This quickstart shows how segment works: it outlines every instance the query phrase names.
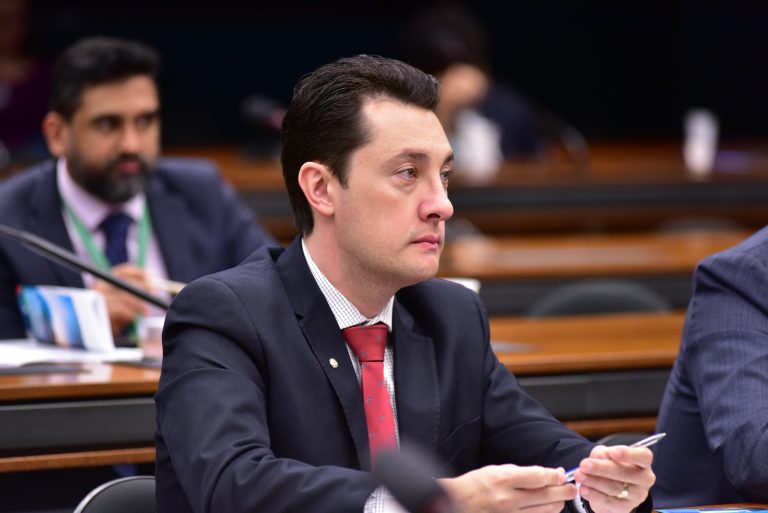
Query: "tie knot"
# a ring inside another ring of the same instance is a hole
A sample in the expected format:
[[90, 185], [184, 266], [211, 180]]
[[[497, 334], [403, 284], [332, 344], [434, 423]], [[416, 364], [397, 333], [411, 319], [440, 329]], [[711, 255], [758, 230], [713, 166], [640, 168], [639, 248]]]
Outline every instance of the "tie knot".
[[107, 216], [99, 225], [99, 229], [102, 230], [105, 236], [105, 254], [111, 265], [115, 265], [126, 262], [128, 260], [126, 239], [129, 227], [133, 221], [131, 217], [123, 212], [116, 212]]
[[383, 361], [387, 338], [388, 330], [387, 326], [383, 322], [368, 326], [354, 326], [342, 330], [345, 339], [356, 355], [360, 362]]
[[107, 235], [114, 233], [121, 233], [119, 232], [127, 233], [128, 228], [132, 222], [132, 218], [124, 212], [114, 212], [105, 217], [99, 225], [99, 229], [103, 231]]

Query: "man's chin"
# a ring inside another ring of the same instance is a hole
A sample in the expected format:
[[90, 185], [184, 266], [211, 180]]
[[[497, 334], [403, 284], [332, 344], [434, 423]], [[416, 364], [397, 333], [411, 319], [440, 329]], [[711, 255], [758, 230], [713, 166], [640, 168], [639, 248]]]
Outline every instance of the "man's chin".
[[120, 176], [117, 180], [113, 180], [107, 185], [101, 189], [99, 196], [106, 202], [116, 204], [128, 201], [139, 194], [145, 193], [148, 187], [149, 179], [147, 175], [130, 175], [128, 176]]
[[426, 263], [412, 269], [408, 276], [403, 280], [408, 283], [404, 286], [416, 285], [415, 284], [434, 278], [437, 274], [438, 268], [436, 264]]

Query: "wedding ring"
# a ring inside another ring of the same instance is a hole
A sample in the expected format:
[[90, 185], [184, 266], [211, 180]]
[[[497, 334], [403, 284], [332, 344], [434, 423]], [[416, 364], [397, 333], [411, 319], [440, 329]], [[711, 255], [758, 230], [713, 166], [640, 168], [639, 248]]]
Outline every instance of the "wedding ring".
[[627, 483], [623, 483], [622, 489], [620, 493], [616, 496], [619, 499], [626, 499], [629, 495], [629, 486], [631, 486]]

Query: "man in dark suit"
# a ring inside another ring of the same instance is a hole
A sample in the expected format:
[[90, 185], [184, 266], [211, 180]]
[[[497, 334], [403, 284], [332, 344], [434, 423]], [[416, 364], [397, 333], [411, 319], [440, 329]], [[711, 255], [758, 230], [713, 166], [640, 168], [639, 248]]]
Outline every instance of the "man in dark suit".
[[[577, 492], [560, 467], [577, 467], [582, 496], [596, 513], [627, 513], [634, 509], [649, 510], [648, 490], [654, 480], [649, 449], [622, 447], [597, 447], [564, 427], [524, 392], [491, 351], [486, 311], [476, 294], [458, 285], [434, 278], [444, 241], [444, 223], [454, 213], [446, 191], [452, 168], [452, 151], [434, 110], [439, 98], [436, 79], [397, 60], [358, 55], [322, 67], [300, 80], [283, 123], [282, 165], [300, 236], [286, 249], [261, 249], [236, 268], [194, 281], [174, 300], [165, 326], [163, 371], [156, 399], [158, 428], [156, 468], [158, 511], [361, 512], [395, 511], [393, 500], [369, 473], [379, 454], [405, 440], [426, 447], [440, 466], [441, 483], [463, 512], [531, 510], [550, 513], [560, 511]], [[360, 335], [371, 345], [360, 349]]]
[[658, 427], [668, 434], [653, 466], [660, 477], [654, 496], [663, 506], [749, 502], [768, 502], [768, 328], [768, 227], [736, 246], [706, 259], [697, 268], [694, 280], [694, 294], [689, 306], [680, 349], [660, 407]]
[[[167, 278], [183, 282], [236, 265], [256, 249], [276, 242], [255, 221], [252, 214], [237, 201], [232, 190], [221, 181], [212, 163], [189, 159], [158, 159], [160, 148], [160, 107], [155, 79], [159, 62], [155, 51], [137, 43], [118, 39], [94, 38], [84, 40], [67, 49], [56, 63], [52, 84], [51, 109], [43, 121], [43, 129], [50, 151], [57, 159], [26, 170], [0, 184], [0, 222], [29, 231], [78, 254], [134, 284], [152, 291], [152, 278]], [[19, 338], [26, 334], [15, 296], [17, 284], [39, 284], [78, 287], [89, 286], [104, 293], [114, 333], [121, 333], [139, 314], [148, 313], [145, 303], [107, 284], [69, 270], [38, 256], [11, 240], [0, 239], [0, 338]], [[108, 227], [108, 219], [117, 220]]]

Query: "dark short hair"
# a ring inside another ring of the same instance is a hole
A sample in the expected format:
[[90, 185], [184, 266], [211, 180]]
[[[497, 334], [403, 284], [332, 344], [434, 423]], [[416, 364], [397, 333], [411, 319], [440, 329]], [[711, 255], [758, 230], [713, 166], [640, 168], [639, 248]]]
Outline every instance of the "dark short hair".
[[296, 227], [300, 234], [307, 235], [313, 231], [314, 223], [311, 207], [298, 184], [298, 172], [305, 162], [314, 161], [328, 166], [344, 187], [347, 183], [346, 168], [351, 153], [368, 142], [370, 138], [362, 113], [364, 99], [388, 98], [434, 111], [439, 99], [439, 83], [434, 77], [400, 61], [379, 56], [359, 55], [328, 64], [303, 77], [296, 86], [282, 126], [282, 161], [283, 173], [294, 214]]
[[137, 75], [148, 75], [155, 81], [159, 69], [160, 59], [157, 53], [149, 47], [138, 42], [121, 39], [101, 37], [94, 37], [81, 40], [66, 49], [56, 61], [53, 71], [50, 101], [50, 109], [69, 121], [81, 104], [84, 89], [88, 87], [121, 81]]

